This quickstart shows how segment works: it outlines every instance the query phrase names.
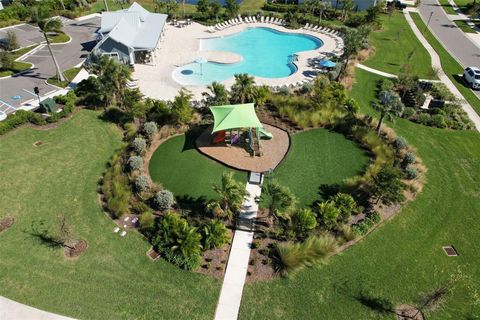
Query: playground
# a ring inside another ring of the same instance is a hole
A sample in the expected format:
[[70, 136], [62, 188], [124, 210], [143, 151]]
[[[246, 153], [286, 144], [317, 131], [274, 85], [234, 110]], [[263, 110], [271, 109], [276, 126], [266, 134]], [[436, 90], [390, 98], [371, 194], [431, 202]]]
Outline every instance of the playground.
[[203, 154], [229, 167], [239, 170], [257, 172], [264, 172], [275, 169], [280, 163], [288, 152], [290, 144], [290, 140], [287, 132], [271, 125], [263, 124], [258, 120], [253, 103], [235, 105], [215, 106], [210, 108], [214, 117], [214, 124], [206, 129], [196, 140], [196, 147]]

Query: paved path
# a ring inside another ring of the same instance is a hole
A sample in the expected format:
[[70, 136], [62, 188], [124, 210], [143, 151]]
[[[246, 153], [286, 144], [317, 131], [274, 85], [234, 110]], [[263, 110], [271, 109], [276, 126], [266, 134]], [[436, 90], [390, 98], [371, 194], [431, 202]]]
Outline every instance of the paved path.
[[[398, 78], [398, 76], [396, 75], [384, 72], [377, 69], [371, 68], [362, 64], [359, 63], [355, 65], [357, 67], [364, 70], [384, 77], [391, 78]], [[420, 79], [420, 81], [431, 82], [433, 83], [438, 82], [443, 82], [440, 80], [424, 79]]]
[[[215, 315], [215, 320], [233, 320], [237, 319], [242, 297], [243, 289], [246, 277], [248, 266], [252, 241], [254, 233], [240, 230], [236, 230], [234, 236], [226, 270]], [[258, 205], [255, 201], [255, 198], [259, 197], [261, 192], [261, 186], [247, 182], [246, 189], [250, 195], [246, 199], [243, 205], [244, 209], [241, 214], [241, 218], [255, 219], [258, 209]]]
[[74, 320], [74, 319], [51, 313], [38, 309], [28, 306], [0, 296], [0, 319], [3, 320]]
[[[459, 29], [451, 20], [440, 5], [437, 0], [423, 0], [418, 8], [420, 14], [424, 22], [427, 23], [430, 15], [433, 11], [432, 19], [430, 20], [429, 27], [432, 32], [446, 48], [457, 60], [463, 67], [470, 66], [480, 66], [480, 47], [475, 44], [474, 41], [467, 37], [464, 32]], [[477, 96], [480, 97], [480, 91], [474, 91]]]
[[412, 29], [414, 33], [420, 41], [430, 54], [433, 67], [439, 70], [438, 75], [440, 79], [449, 89], [461, 102], [462, 107], [469, 117], [474, 123], [477, 130], [480, 131], [480, 117], [475, 111], [464, 99], [464, 98], [457, 88], [444, 72], [441, 66], [441, 62], [440, 58], [432, 46], [428, 42], [424, 37], [420, 30], [418, 29], [413, 20], [408, 12], [415, 10], [409, 9], [405, 9], [404, 12], [407, 21]]

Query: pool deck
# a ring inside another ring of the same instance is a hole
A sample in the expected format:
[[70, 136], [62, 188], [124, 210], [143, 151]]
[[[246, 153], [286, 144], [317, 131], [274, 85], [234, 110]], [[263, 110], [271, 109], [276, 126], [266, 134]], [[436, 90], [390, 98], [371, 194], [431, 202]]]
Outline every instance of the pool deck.
[[[278, 86], [289, 85], [312, 79], [318, 72], [317, 64], [313, 62], [323, 56], [327, 56], [338, 49], [337, 44], [331, 36], [303, 29], [292, 30], [279, 25], [264, 23], [242, 23], [214, 33], [208, 32], [206, 26], [194, 22], [186, 27], [180, 28], [170, 25], [166, 26], [165, 36], [159, 44], [156, 50], [156, 60], [155, 65], [136, 64], [133, 76], [138, 79], [140, 89], [144, 95], [153, 98], [165, 100], [171, 100], [177, 95], [182, 86], [192, 92], [194, 99], [198, 100], [202, 98], [202, 92], [206, 91], [206, 86], [183, 86], [174, 80], [172, 76], [174, 70], [178, 67], [191, 62], [200, 57], [204, 57], [208, 60], [226, 63], [237, 62], [239, 56], [230, 52], [200, 51], [200, 39], [227, 36], [254, 27], [267, 27], [279, 31], [298, 34], [307, 34], [319, 38], [325, 44], [319, 49], [298, 53], [298, 59], [295, 63], [299, 71], [287, 77], [273, 79], [269, 78], [255, 77], [255, 82], [260, 85]], [[229, 88], [234, 81], [233, 77], [221, 82]]]
[[211, 132], [212, 128], [211, 126], [202, 133], [196, 140], [196, 146], [200, 152], [228, 166], [239, 170], [257, 172], [265, 172], [271, 169], [275, 169], [281, 162], [289, 150], [290, 140], [287, 132], [279, 128], [267, 124], [263, 124], [265, 130], [273, 135], [272, 140], [261, 140], [261, 150], [263, 154], [261, 157], [252, 157], [246, 149], [238, 145], [232, 145], [224, 143], [213, 144]]

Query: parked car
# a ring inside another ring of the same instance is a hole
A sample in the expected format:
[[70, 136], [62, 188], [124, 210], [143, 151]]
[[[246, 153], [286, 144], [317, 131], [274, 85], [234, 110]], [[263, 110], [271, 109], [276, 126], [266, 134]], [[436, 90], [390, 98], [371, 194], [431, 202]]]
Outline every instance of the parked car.
[[480, 89], [480, 68], [474, 67], [466, 67], [464, 71], [463, 77], [464, 79], [469, 85], [472, 89]]

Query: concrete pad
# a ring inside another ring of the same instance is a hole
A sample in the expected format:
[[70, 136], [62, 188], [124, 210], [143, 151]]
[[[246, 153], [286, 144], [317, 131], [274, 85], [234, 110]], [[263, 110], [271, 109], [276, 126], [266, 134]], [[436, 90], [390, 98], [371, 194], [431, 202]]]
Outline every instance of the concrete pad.
[[21, 319], [36, 320], [74, 320], [74, 319], [51, 313], [38, 309], [22, 304], [4, 297], [0, 297], [0, 319], [5, 320], [17, 320]]

